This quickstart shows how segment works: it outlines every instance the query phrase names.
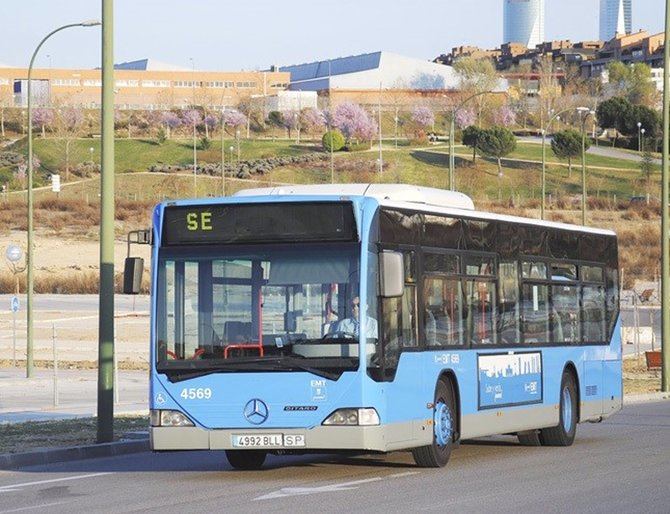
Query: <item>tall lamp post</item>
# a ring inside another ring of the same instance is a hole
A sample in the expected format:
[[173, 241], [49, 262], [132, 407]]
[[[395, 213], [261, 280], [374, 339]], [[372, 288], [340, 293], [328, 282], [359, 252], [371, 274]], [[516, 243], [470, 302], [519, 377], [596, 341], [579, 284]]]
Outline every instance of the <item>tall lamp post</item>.
[[225, 196], [225, 139], [224, 141], [225, 135], [225, 107], [223, 107], [221, 115], [221, 159], [222, 181], [222, 196]]
[[587, 108], [578, 108], [577, 110], [582, 116], [582, 125], [581, 129], [582, 133], [582, 151], [581, 155], [582, 173], [582, 225], [586, 225], [587, 194], [586, 179], [586, 122], [590, 116], [595, 116], [595, 112]]
[[663, 135], [662, 198], [662, 227], [661, 231], [662, 249], [662, 345], [663, 350], [662, 363], [662, 391], [670, 392], [670, 66], [670, 0], [666, 0], [666, 12], [664, 58], [664, 66]]
[[455, 118], [459, 111], [471, 100], [480, 96], [492, 93], [492, 91], [488, 91], [479, 92], [468, 97], [464, 100], [456, 107], [452, 111], [450, 131], [450, 135], [449, 140], [450, 140], [449, 151], [449, 189], [453, 191], [455, 188], [455, 179], [454, 175], [455, 171]]
[[34, 262], [34, 245], [33, 240], [34, 236], [33, 219], [33, 153], [32, 130], [33, 126], [32, 113], [32, 71], [35, 59], [41, 47], [53, 35], [65, 29], [76, 27], [89, 27], [101, 25], [99, 20], [90, 20], [82, 22], [64, 25], [54, 30], [48, 34], [40, 41], [32, 55], [28, 70], [27, 97], [28, 139], [28, 169], [27, 194], [28, 222], [27, 245], [26, 259], [27, 275], [27, 351], [26, 374], [27, 378], [32, 378], [34, 369], [33, 354], [33, 318]]
[[571, 108], [560, 111], [554, 114], [549, 120], [546, 125], [542, 130], [542, 162], [541, 185], [541, 219], [544, 220], [545, 216], [546, 190], [546, 137], [551, 125], [554, 120], [559, 120], [561, 115], [576, 110], [578, 111], [589, 110], [585, 107], [580, 107], [576, 108]]
[[641, 148], [642, 144], [641, 145], [642, 129], [642, 124], [641, 122], [637, 122], [638, 134], [638, 152], [642, 152]]

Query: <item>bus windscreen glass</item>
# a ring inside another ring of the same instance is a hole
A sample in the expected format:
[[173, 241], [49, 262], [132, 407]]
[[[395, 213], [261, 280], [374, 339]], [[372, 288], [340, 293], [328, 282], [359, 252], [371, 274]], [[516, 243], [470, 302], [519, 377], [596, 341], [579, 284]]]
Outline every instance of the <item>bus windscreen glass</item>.
[[[161, 249], [159, 261], [156, 332], [157, 336], [156, 358], [159, 370], [283, 371], [308, 368], [333, 373], [356, 369], [358, 361], [358, 310], [352, 307], [358, 297], [359, 267], [358, 246], [352, 243], [331, 245], [310, 244], [296, 245], [256, 245], [245, 247], [202, 247], [187, 249]], [[369, 338], [376, 338], [376, 333], [369, 333]]]

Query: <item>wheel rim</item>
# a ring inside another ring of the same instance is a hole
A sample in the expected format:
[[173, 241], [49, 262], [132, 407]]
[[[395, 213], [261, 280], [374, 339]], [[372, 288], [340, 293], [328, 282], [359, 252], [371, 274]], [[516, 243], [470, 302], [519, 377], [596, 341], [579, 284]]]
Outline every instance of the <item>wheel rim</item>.
[[441, 401], [436, 404], [434, 415], [434, 431], [436, 444], [440, 447], [444, 447], [451, 441], [453, 430], [451, 412], [447, 405]]
[[563, 390], [562, 407], [563, 427], [566, 433], [570, 432], [572, 428], [572, 407], [571, 394], [569, 388], [565, 387]]

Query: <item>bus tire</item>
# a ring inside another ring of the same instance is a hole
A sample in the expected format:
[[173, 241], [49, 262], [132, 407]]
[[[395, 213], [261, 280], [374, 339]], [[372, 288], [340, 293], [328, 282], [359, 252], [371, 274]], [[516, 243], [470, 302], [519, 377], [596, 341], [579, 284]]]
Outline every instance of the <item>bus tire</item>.
[[565, 370], [562, 377], [560, 393], [559, 410], [559, 424], [556, 426], [540, 430], [540, 439], [543, 445], [548, 446], [569, 446], [573, 444], [576, 434], [578, 405], [577, 404], [577, 388], [575, 378], [571, 371]]
[[226, 450], [226, 456], [230, 465], [234, 468], [240, 470], [256, 470], [261, 469], [265, 461], [267, 454], [267, 452], [260, 450]]
[[434, 468], [444, 467], [449, 460], [454, 444], [454, 435], [456, 428], [456, 413], [453, 389], [450, 383], [439, 379], [436, 388], [433, 412], [433, 439], [432, 444], [413, 449], [412, 453], [416, 464], [421, 467]]
[[540, 434], [538, 430], [532, 430], [530, 431], [518, 432], [517, 435], [520, 444], [524, 446], [535, 447], [541, 446]]

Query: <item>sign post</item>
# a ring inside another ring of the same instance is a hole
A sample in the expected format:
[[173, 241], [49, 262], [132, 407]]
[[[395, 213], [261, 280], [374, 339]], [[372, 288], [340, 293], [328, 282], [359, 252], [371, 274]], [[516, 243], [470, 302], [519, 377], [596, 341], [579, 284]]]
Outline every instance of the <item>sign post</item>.
[[16, 318], [20, 308], [20, 302], [18, 297], [19, 291], [19, 282], [18, 275], [27, 269], [25, 266], [18, 265], [23, 257], [23, 252], [20, 246], [12, 244], [6, 248], [5, 255], [16, 282], [15, 291], [15, 296], [12, 297], [10, 301], [10, 310], [12, 311], [13, 319], [13, 365], [15, 368], [17, 364], [16, 357]]
[[16, 330], [17, 314], [20, 309], [20, 302], [18, 296], [14, 296], [11, 298], [10, 307], [12, 312], [13, 318], [13, 353], [12, 355], [13, 367], [16, 367], [17, 364], [16, 359], [16, 348], [17, 344], [16, 335]]

